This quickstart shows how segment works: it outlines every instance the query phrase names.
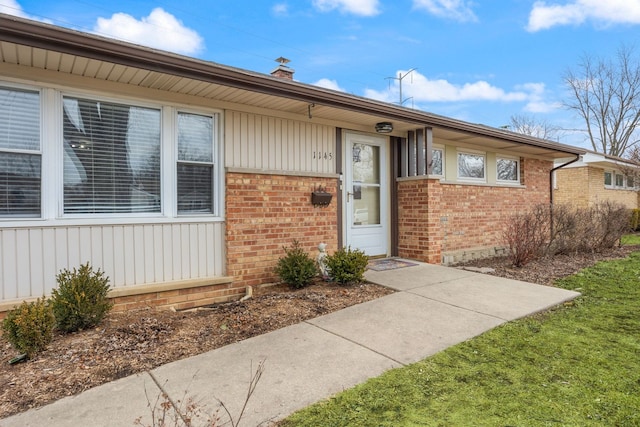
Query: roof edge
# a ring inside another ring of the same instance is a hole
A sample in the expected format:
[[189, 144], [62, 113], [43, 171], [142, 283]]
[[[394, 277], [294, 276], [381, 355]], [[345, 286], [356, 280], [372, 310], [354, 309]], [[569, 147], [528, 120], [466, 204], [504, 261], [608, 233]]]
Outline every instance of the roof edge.
[[403, 121], [426, 127], [439, 127], [541, 148], [563, 153], [576, 154], [583, 154], [586, 150], [576, 147], [558, 143], [483, 125], [475, 124], [375, 100], [255, 72], [223, 65], [92, 34], [4, 14], [0, 14], [0, 40], [89, 58], [203, 81], [316, 104], [368, 114], [387, 117], [391, 120]]

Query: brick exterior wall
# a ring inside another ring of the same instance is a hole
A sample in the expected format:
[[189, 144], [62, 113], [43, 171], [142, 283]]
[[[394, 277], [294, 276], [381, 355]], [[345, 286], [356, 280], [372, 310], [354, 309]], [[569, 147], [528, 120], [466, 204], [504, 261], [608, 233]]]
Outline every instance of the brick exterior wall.
[[[284, 255], [283, 246], [290, 246], [296, 238], [308, 253], [315, 258], [318, 244], [322, 242], [327, 243], [327, 251], [331, 253], [337, 249], [338, 242], [337, 189], [338, 179], [326, 178], [236, 173], [226, 175], [226, 207], [227, 229], [226, 233], [227, 275], [234, 277], [234, 286], [253, 286], [276, 282], [278, 279], [273, 270], [279, 258]], [[326, 191], [333, 195], [333, 199], [328, 207], [316, 207], [311, 204], [311, 192], [319, 186], [326, 187]]]
[[604, 187], [604, 169], [585, 166], [583, 167], [569, 168], [556, 171], [556, 184], [554, 190], [554, 203], [561, 204], [567, 204], [579, 208], [586, 208], [606, 200], [621, 204], [631, 209], [639, 207], [639, 194], [637, 191], [608, 188]]
[[425, 178], [399, 180], [398, 185], [399, 209], [399, 256], [440, 264], [447, 254], [462, 251], [484, 253], [489, 249], [493, 251], [504, 246], [501, 225], [511, 213], [542, 203], [549, 203], [549, 173], [552, 167], [552, 162], [530, 159], [526, 159], [521, 163], [523, 187], [453, 184], [441, 183], [437, 180]]
[[[584, 167], [574, 168], [560, 169], [555, 172], [556, 178], [554, 189], [554, 204], [571, 205], [578, 208], [584, 208], [588, 207], [590, 202], [589, 197], [589, 168]], [[602, 181], [599, 183], [604, 187], [604, 179], [603, 175], [604, 171], [602, 171]]]

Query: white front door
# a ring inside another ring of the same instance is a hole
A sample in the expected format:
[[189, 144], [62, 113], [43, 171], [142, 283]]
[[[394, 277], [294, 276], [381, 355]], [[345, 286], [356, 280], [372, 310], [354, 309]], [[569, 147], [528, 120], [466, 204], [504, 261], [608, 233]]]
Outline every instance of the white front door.
[[388, 216], [387, 209], [389, 192], [387, 186], [386, 149], [387, 139], [380, 137], [347, 133], [346, 138], [345, 193], [345, 216], [346, 246], [364, 251], [368, 256], [388, 255]]

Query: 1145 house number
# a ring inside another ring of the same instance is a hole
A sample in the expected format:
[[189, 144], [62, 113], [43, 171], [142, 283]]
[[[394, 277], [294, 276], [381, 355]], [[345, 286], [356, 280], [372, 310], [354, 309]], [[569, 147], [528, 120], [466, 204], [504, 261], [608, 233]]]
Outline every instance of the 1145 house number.
[[313, 154], [313, 159], [316, 160], [332, 160], [333, 158], [333, 153], [331, 152], [320, 152], [314, 151]]

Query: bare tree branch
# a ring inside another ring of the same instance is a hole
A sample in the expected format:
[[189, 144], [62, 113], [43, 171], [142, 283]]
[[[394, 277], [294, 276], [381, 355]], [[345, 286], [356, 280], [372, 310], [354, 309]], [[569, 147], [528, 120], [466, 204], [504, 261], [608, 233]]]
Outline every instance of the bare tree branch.
[[515, 115], [511, 116], [510, 121], [509, 130], [518, 133], [548, 140], [556, 140], [563, 136], [560, 127], [551, 124], [545, 120], [542, 120], [535, 117], [521, 114], [522, 115]]
[[576, 71], [567, 70], [563, 78], [573, 97], [564, 103], [566, 107], [576, 112], [585, 122], [588, 136], [594, 151], [621, 157], [640, 141], [637, 128], [640, 124], [640, 65], [633, 49], [622, 45], [618, 50], [614, 61], [584, 55]]

